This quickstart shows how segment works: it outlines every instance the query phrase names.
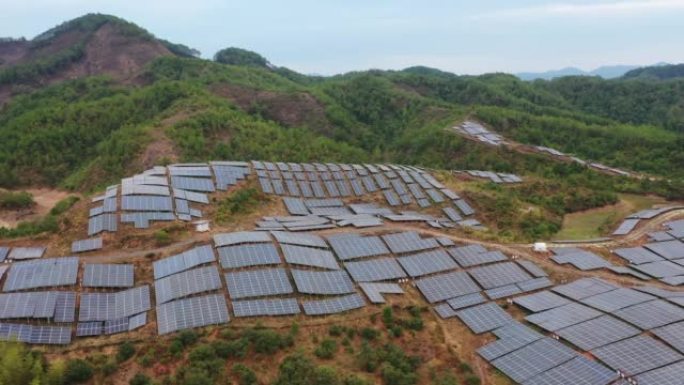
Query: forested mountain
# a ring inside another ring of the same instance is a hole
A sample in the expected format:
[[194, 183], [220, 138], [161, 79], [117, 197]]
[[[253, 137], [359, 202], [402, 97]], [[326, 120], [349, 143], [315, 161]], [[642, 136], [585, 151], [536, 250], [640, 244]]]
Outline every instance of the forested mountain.
[[[215, 61], [198, 59], [193, 49], [161, 41], [137, 26], [111, 16], [88, 15], [66, 23], [31, 40], [0, 43], [0, 170], [0, 184], [5, 187], [25, 185], [52, 185], [85, 190], [105, 185], [124, 175], [158, 163], [215, 159], [267, 159], [289, 161], [384, 161], [416, 164], [436, 168], [474, 168], [532, 174], [590, 188], [649, 191], [681, 196], [684, 161], [684, 81], [655, 82], [574, 77], [550, 81], [524, 82], [511, 75], [459, 76], [422, 66], [399, 71], [364, 71], [329, 77], [309, 77], [270, 63], [258, 54], [232, 48], [218, 53]], [[465, 117], [477, 118], [503, 134], [525, 143], [552, 146], [583, 158], [667, 178], [662, 181], [609, 179], [577, 166], [551, 163], [540, 157], [491, 148], [465, 140], [446, 129]]]
[[657, 80], [665, 80], [677, 78], [684, 78], [684, 64], [679, 64], [675, 65], [654, 66], [638, 68], [628, 72], [624, 76], [624, 78], [629, 79], [638, 78], [636, 79]]

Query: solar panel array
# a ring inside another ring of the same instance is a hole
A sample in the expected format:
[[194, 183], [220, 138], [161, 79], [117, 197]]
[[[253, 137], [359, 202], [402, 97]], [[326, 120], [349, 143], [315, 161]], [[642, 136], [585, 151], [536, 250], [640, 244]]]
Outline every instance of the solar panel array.
[[404, 294], [403, 290], [398, 284], [394, 283], [361, 282], [359, 286], [370, 301], [372, 303], [376, 304], [385, 303], [385, 299], [383, 294]]
[[393, 253], [398, 254], [419, 251], [439, 247], [438, 242], [433, 238], [421, 238], [419, 234], [411, 231], [412, 232], [405, 232], [383, 235], [382, 238]]
[[216, 259], [212, 247], [208, 245], [202, 245], [176, 255], [153, 262], [154, 278], [158, 279], [184, 271], [204, 264], [213, 263]]
[[445, 250], [441, 249], [436, 249], [398, 258], [397, 260], [408, 274], [410, 277], [418, 277], [431, 274], [438, 272], [441, 272], [458, 268], [458, 266]]
[[557, 255], [551, 258], [557, 263], [562, 264], [570, 263], [577, 268], [584, 271], [605, 268], [612, 266], [612, 264], [596, 254], [581, 249], [569, 248], [572, 250], [554, 249]]
[[357, 234], [342, 234], [338, 235], [332, 235], [327, 237], [328, 241], [340, 260], [350, 260], [360, 258], [389, 254], [390, 252], [380, 238], [376, 236], [361, 236]]
[[489, 289], [517, 283], [532, 279], [532, 277], [518, 265], [512, 262], [505, 262], [496, 264], [478, 267], [468, 270], [469, 274], [485, 289]]
[[78, 253], [85, 252], [102, 249], [103, 243], [101, 236], [97, 238], [88, 239], [76, 241], [72, 243], [71, 249], [73, 253]]
[[66, 257], [64, 258], [44, 259], [40, 260], [19, 262], [14, 263], [9, 270], [3, 289], [5, 292], [37, 288], [60, 286], [70, 286], [76, 284], [79, 262], [77, 257]]
[[84, 273], [82, 283], [84, 287], [113, 288], [123, 288], [132, 287], [134, 284], [134, 266], [131, 264], [85, 264]]
[[265, 299], [253, 300], [233, 301], [233, 310], [236, 317], [276, 316], [293, 315], [299, 314], [301, 311], [297, 300], [292, 298], [286, 298], [282, 299]]
[[0, 323], [0, 340], [9, 341], [16, 341], [30, 344], [47, 345], [68, 345], [71, 341], [71, 327], [18, 324]]
[[276, 265], [281, 263], [281, 259], [275, 246], [273, 243], [259, 243], [255, 244], [243, 244], [234, 246], [220, 247], [218, 250], [221, 266], [225, 269], [240, 268], [252, 266]]
[[285, 269], [281, 268], [266, 269], [234, 272], [225, 274], [226, 281], [229, 294], [232, 299], [238, 299], [274, 295], [289, 294], [294, 292]]
[[219, 289], [222, 287], [218, 269], [213, 266], [207, 266], [190, 270], [156, 280], [155, 287], [156, 303], [161, 304], [176, 299], [182, 298], [190, 295]]
[[142, 286], [114, 293], [82, 293], [80, 303], [79, 322], [102, 321], [115, 320], [135, 315], [147, 311], [151, 309], [150, 291], [148, 285]]
[[324, 315], [340, 313], [360, 308], [365, 306], [365, 302], [361, 296], [357, 293], [328, 299], [303, 302], [302, 307], [303, 306], [305, 314], [310, 315]]
[[216, 325], [229, 322], [229, 317], [225, 297], [219, 294], [210, 295], [195, 297], [173, 301], [157, 306], [157, 317], [158, 333], [162, 335], [181, 330], [211, 325]]
[[18, 260], [37, 259], [42, 257], [46, 250], [46, 247], [13, 247], [7, 256], [7, 259], [14, 260]]
[[346, 294], [355, 292], [355, 288], [347, 272], [342, 270], [338, 271], [313, 271], [292, 269], [291, 272], [298, 292], [308, 294], [331, 295]]
[[627, 339], [596, 349], [592, 350], [592, 354], [615, 370], [619, 369], [625, 371], [631, 375], [635, 375], [682, 360], [684, 356], [651, 337], [641, 335]]
[[322, 268], [336, 270], [340, 268], [340, 267], [331, 251], [302, 246], [283, 244], [281, 246], [285, 259], [289, 264]]
[[479, 334], [485, 332], [490, 331], [505, 325], [513, 321], [512, 317], [508, 313], [495, 303], [490, 302], [461, 310], [455, 314], [476, 334]]

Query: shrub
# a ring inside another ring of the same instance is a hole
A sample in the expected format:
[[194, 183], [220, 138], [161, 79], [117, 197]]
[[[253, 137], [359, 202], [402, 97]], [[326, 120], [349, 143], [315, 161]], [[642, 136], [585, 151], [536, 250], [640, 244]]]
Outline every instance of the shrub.
[[152, 381], [149, 377], [142, 373], [138, 373], [129, 381], [129, 385], [152, 385]]
[[157, 244], [161, 246], [170, 244], [172, 241], [170, 234], [165, 230], [159, 230], [154, 233], [154, 238]]
[[125, 362], [126, 361], [135, 355], [136, 351], [134, 346], [131, 342], [127, 341], [125, 342], [119, 346], [116, 358], [119, 363]]
[[238, 376], [239, 382], [240, 385], [253, 385], [258, 383], [256, 375], [253, 370], [246, 366], [242, 364], [235, 364], [232, 369], [232, 372]]
[[33, 197], [30, 193], [26, 192], [14, 192], [9, 191], [5, 192], [0, 192], [0, 209], [22, 209], [32, 207], [35, 203]]
[[246, 338], [242, 338], [232, 341], [216, 341], [212, 343], [212, 345], [216, 353], [216, 355], [224, 359], [233, 358], [244, 358], [247, 354], [249, 346], [249, 340]]
[[468, 385], [480, 385], [481, 383], [481, 382], [480, 378], [474, 375], [470, 375], [465, 378], [465, 384]]
[[321, 342], [321, 344], [315, 349], [314, 354], [321, 359], [331, 359], [334, 355], [337, 350], [337, 344], [334, 340], [330, 339], [326, 339]]
[[65, 377], [64, 384], [78, 384], [83, 383], [91, 379], [94, 373], [92, 365], [85, 361], [80, 359], [73, 359], [66, 362]]
[[377, 339], [380, 333], [376, 329], [370, 328], [363, 328], [360, 333], [363, 339], [371, 341]]
[[344, 329], [342, 326], [338, 325], [334, 325], [329, 328], [329, 335], [332, 336], [337, 337], [342, 335], [344, 331]]

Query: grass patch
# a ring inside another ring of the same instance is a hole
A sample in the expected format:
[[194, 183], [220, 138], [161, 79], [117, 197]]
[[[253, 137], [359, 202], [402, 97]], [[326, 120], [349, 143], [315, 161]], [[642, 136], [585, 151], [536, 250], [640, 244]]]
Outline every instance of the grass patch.
[[249, 214], [254, 211], [264, 202], [268, 200], [265, 194], [264, 194], [254, 187], [248, 187], [235, 191], [224, 199], [218, 202], [218, 207], [215, 216], [215, 221], [220, 224], [230, 223], [237, 216]]
[[619, 194], [620, 201], [616, 204], [565, 215], [562, 228], [553, 238], [557, 240], [577, 240], [597, 238], [609, 234], [614, 227], [628, 215], [634, 212], [652, 207], [654, 204], [658, 204], [666, 202], [662, 198], [651, 196], [628, 194]]

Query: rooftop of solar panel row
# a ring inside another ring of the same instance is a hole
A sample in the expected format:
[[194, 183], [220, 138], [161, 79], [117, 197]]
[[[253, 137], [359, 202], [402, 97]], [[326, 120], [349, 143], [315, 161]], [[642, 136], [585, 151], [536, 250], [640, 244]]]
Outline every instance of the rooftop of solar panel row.
[[677, 240], [671, 240], [671, 241], [648, 243], [643, 246], [648, 249], [668, 260], [683, 259], [684, 257], [684, 242]]
[[394, 258], [386, 257], [382, 258], [352, 262], [346, 262], [345, 267], [355, 282], [367, 282], [391, 280], [407, 277], [404, 271]]
[[360, 308], [365, 306], [365, 302], [359, 294], [356, 293], [343, 296], [320, 300], [307, 301], [302, 303], [305, 314], [313, 316], [316, 315], [324, 315], [340, 313]]
[[495, 367], [518, 383], [522, 383], [536, 376], [562, 364], [578, 356], [575, 352], [561, 343], [549, 338], [544, 338], [536, 341], [504, 356], [496, 359], [491, 362]]
[[390, 252], [380, 238], [376, 236], [361, 236], [357, 234], [337, 234], [326, 237], [328, 241], [340, 260], [350, 260], [359, 258], [389, 254]]
[[526, 320], [548, 331], [554, 332], [563, 328], [601, 316], [601, 312], [578, 303], [573, 302], [565, 305], [540, 312], [525, 317]]
[[538, 312], [562, 306], [571, 303], [571, 301], [550, 291], [543, 291], [515, 298], [513, 301], [518, 305], [532, 312]]
[[302, 246], [283, 244], [281, 246], [286, 262], [290, 264], [322, 268], [336, 270], [340, 268], [340, 267], [331, 251]]
[[293, 293], [293, 289], [285, 269], [281, 268], [265, 269], [233, 272], [225, 274], [226, 282], [229, 294], [232, 299], [240, 299], [245, 298], [287, 294]]
[[115, 320], [141, 313], [147, 311], [151, 308], [151, 302], [149, 286], [146, 285], [114, 293], [81, 293], [81, 297], [79, 315], [79, 322]]
[[613, 382], [619, 376], [613, 371], [597, 362], [581, 356], [575, 358], [538, 375], [525, 382], [525, 385], [562, 385], [571, 383], [574, 384], [599, 384], [606, 385]]
[[392, 252], [398, 254], [424, 250], [439, 247], [438, 242], [433, 238], [421, 238], [419, 234], [415, 232], [401, 232], [403, 233], [398, 233], [383, 235], [382, 238]]
[[532, 277], [518, 265], [513, 262], [505, 262], [473, 268], [467, 271], [484, 289], [490, 289], [525, 281], [532, 279]]
[[194, 294], [220, 289], [222, 286], [218, 270], [215, 266], [208, 266], [190, 270], [160, 279], [155, 281], [155, 287], [156, 303], [159, 304], [188, 296]]
[[75, 241], [72, 243], [71, 250], [74, 253], [86, 252], [96, 250], [102, 249], [103, 245], [103, 241], [101, 237], [89, 239]]
[[596, 254], [583, 250], [575, 252], [569, 252], [556, 255], [551, 258], [558, 264], [564, 264], [568, 263], [583, 271], [604, 268], [613, 265]]
[[616, 370], [623, 370], [631, 375], [635, 375], [682, 360], [684, 356], [651, 337], [640, 335], [592, 350], [592, 354], [610, 367]]
[[224, 295], [215, 294], [173, 301], [157, 306], [157, 317], [158, 333], [162, 335], [181, 330], [198, 327], [221, 324], [229, 322], [229, 318], [228, 311]]
[[298, 292], [306, 294], [331, 295], [354, 293], [355, 289], [353, 284], [347, 272], [342, 270], [338, 271], [315, 271], [292, 269], [291, 272]]
[[619, 288], [619, 289], [599, 294], [579, 300], [581, 303], [606, 312], [612, 312], [616, 310], [634, 305], [640, 303], [649, 301], [655, 299], [655, 297], [642, 292], [627, 288]]
[[662, 300], [654, 300], [645, 302], [621, 309], [612, 313], [617, 317], [630, 323], [644, 330], [648, 330], [684, 320], [684, 308]]
[[211, 246], [207, 245], [199, 246], [176, 255], [171, 256], [157, 261], [153, 263], [155, 279], [159, 279], [164, 277], [184, 271], [197, 266], [215, 261], [215, 257]]
[[412, 277], [417, 277], [458, 268], [458, 266], [444, 249], [438, 249], [418, 253], [401, 257], [397, 259], [406, 272]]
[[512, 317], [498, 305], [495, 303], [490, 302], [490, 303], [483, 304], [457, 311], [456, 315], [470, 328], [473, 333], [478, 334], [496, 329], [513, 321]]
[[598, 294], [617, 289], [618, 287], [612, 284], [597, 278], [582, 278], [567, 284], [554, 287], [552, 290], [557, 293], [561, 294], [572, 299], [577, 300]]
[[466, 272], [460, 271], [442, 274], [419, 279], [415, 281], [416, 285], [428, 302], [433, 303], [460, 296], [477, 292], [481, 290], [475, 282], [470, 277]]
[[38, 288], [50, 287], [57, 286], [68, 286], [76, 284], [79, 261], [77, 257], [67, 257], [63, 258], [59, 258], [35, 260], [14, 263], [9, 270], [3, 289], [4, 292]]
[[221, 266], [225, 269], [242, 268], [252, 266], [276, 265], [282, 262], [274, 243], [259, 243], [257, 244], [245, 244], [234, 246], [220, 247], [218, 250]]
[[214, 235], [214, 242], [217, 247], [227, 246], [245, 243], [253, 243], [270, 242], [271, 239], [268, 233], [256, 231], [240, 231], [242, 232], [223, 233]]
[[16, 341], [30, 344], [45, 345], [68, 345], [71, 341], [71, 327], [57, 326], [28, 325], [22, 324], [0, 323], [0, 340], [9, 341]]
[[12, 260], [18, 260], [37, 259], [42, 257], [46, 250], [46, 247], [13, 247], [9, 253], [6, 258]]
[[633, 264], [640, 264], [659, 261], [663, 261], [664, 259], [656, 254], [643, 247], [632, 247], [628, 248], [621, 248], [613, 250], [613, 252], [620, 257]]
[[657, 278], [674, 277], [672, 276], [684, 275], [684, 267], [676, 263], [671, 261], [663, 260], [664, 261], [659, 261], [647, 263], [636, 265], [630, 265], [630, 267], [652, 277]]
[[581, 349], [587, 351], [591, 350], [640, 334], [640, 330], [623, 321], [609, 315], [604, 315], [559, 330], [555, 332], [557, 335]]
[[84, 268], [84, 273], [82, 283], [83, 287], [116, 288], [132, 287], [134, 284], [134, 266], [131, 264], [86, 264]]
[[280, 316], [293, 315], [301, 313], [299, 305], [296, 299], [290, 298], [284, 298], [282, 299], [267, 299], [253, 300], [233, 301], [233, 310], [236, 317], [276, 316]]

